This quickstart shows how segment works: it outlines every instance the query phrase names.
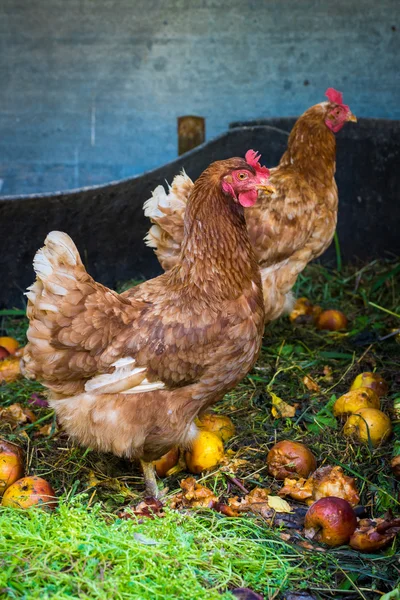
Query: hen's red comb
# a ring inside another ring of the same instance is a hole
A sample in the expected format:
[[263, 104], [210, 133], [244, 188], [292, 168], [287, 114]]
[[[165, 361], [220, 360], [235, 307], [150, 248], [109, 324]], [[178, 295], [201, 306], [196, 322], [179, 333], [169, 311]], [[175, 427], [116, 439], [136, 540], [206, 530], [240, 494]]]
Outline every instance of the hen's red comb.
[[257, 173], [265, 175], [267, 177], [269, 177], [270, 173], [269, 169], [266, 167], [261, 165], [259, 161], [261, 154], [255, 151], [251, 149], [247, 151], [245, 155], [245, 159], [248, 164], [255, 169]]
[[333, 103], [340, 105], [343, 105], [343, 94], [333, 88], [328, 88], [325, 94], [330, 102]]

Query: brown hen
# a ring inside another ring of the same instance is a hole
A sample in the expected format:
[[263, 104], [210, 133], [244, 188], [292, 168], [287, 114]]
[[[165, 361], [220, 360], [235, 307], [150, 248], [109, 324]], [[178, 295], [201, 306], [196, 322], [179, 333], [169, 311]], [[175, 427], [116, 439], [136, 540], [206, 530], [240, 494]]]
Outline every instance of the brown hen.
[[35, 255], [34, 264], [37, 280], [28, 290], [28, 342], [23, 359], [23, 371], [29, 377], [40, 380], [50, 391], [50, 402], [66, 431], [82, 445], [130, 458], [139, 458], [143, 466], [148, 495], [157, 496], [157, 487], [151, 462], [164, 454], [174, 445], [188, 445], [196, 437], [197, 429], [193, 421], [200, 412], [219, 400], [245, 376], [256, 360], [260, 347], [264, 324], [264, 313], [259, 269], [248, 237], [243, 208], [257, 201], [258, 188], [265, 189], [268, 171], [259, 165], [251, 151], [247, 155], [249, 162], [238, 158], [213, 163], [199, 178], [193, 187], [186, 210], [181, 253], [176, 266], [161, 276], [119, 294], [94, 281], [86, 271], [75, 245], [67, 234], [54, 231], [47, 236], [44, 247]]
[[[271, 170], [271, 183], [276, 189], [276, 193], [271, 197], [263, 195], [259, 203], [246, 211], [246, 219], [251, 242], [261, 269], [263, 285], [266, 320], [270, 321], [291, 310], [293, 303], [292, 289], [299, 274], [309, 262], [322, 254], [332, 241], [337, 222], [338, 194], [335, 180], [336, 142], [334, 134], [348, 121], [357, 121], [347, 105], [343, 105], [342, 94], [330, 88], [326, 92], [328, 100], [310, 108], [298, 119], [289, 137], [287, 149], [277, 167]], [[175, 177], [167, 195], [162, 186], [158, 186], [144, 206], [146, 216], [150, 218], [153, 224], [146, 238], [147, 245], [153, 247], [162, 267], [167, 270], [173, 267], [179, 259], [179, 252], [183, 237], [183, 222], [187, 199], [193, 186], [191, 179], [184, 173]]]

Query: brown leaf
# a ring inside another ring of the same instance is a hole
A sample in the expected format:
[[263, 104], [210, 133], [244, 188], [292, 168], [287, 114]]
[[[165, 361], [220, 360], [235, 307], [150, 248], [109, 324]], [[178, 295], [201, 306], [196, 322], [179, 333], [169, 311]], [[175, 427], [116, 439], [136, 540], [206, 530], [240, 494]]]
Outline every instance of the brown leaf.
[[323, 369], [324, 377], [323, 377], [325, 381], [326, 381], [329, 383], [333, 381], [332, 370], [328, 365], [325, 365]]
[[58, 433], [58, 429], [56, 425], [54, 423], [50, 423], [43, 426], [37, 431], [35, 432], [34, 436], [35, 438], [40, 437], [48, 437], [56, 435]]
[[303, 383], [309, 391], [320, 392], [320, 387], [310, 376], [306, 375], [303, 379]]
[[133, 509], [125, 509], [117, 513], [117, 517], [124, 519], [132, 519], [133, 516], [153, 519], [156, 517], [164, 517], [163, 509], [163, 505], [158, 499], [154, 498], [147, 498], [142, 501]]
[[18, 403], [16, 403], [4, 408], [0, 409], [0, 419], [10, 424], [14, 428], [20, 425], [23, 425], [27, 423], [32, 423], [36, 421], [36, 417], [32, 411]]
[[13, 356], [9, 358], [6, 358], [0, 362], [0, 383], [9, 383], [14, 381], [19, 378], [21, 374], [20, 367], [20, 358]]

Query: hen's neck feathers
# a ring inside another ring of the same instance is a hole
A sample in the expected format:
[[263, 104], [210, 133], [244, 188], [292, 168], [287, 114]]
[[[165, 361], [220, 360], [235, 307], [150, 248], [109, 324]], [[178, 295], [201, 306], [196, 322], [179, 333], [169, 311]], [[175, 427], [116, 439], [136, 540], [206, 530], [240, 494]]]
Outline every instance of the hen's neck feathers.
[[336, 140], [334, 135], [328, 128], [325, 123], [327, 103], [321, 103], [310, 108], [298, 119], [293, 128], [289, 137], [287, 150], [282, 157], [279, 166], [284, 166], [289, 165], [307, 174], [307, 178], [313, 180], [323, 186], [330, 186], [334, 177], [336, 165]]
[[181, 249], [181, 258], [178, 270], [180, 279], [190, 288], [205, 290], [207, 294], [219, 299], [233, 298], [241, 294], [242, 290], [259, 277], [259, 271], [256, 259], [249, 240], [243, 208], [232, 199], [224, 194], [221, 188], [221, 172], [208, 169], [197, 180], [187, 204], [184, 223], [184, 237]]

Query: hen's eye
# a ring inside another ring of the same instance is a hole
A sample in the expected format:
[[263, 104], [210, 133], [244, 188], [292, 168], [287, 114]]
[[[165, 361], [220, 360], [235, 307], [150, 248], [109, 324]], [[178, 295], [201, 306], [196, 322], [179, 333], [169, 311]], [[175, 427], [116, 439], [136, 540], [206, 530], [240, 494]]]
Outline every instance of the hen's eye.
[[239, 173], [238, 176], [239, 179], [242, 180], [246, 179], [247, 178], [247, 174], [245, 173]]

